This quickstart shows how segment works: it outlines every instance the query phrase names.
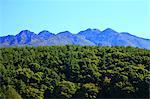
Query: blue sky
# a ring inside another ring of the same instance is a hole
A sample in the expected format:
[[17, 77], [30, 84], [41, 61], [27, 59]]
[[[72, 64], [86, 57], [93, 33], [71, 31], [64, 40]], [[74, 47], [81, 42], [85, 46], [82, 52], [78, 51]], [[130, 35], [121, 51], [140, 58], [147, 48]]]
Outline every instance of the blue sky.
[[76, 33], [82, 30], [84, 30], [88, 28], [96, 28], [102, 30], [103, 30], [107, 28], [111, 28], [119, 32], [128, 32], [134, 35], [135, 35], [146, 38], [150, 38], [150, 0], [0, 0], [0, 36], [8, 35], [14, 35], [18, 33], [22, 30], [23, 30], [27, 29], [36, 33], [38, 33], [43, 30], [48, 30], [51, 32], [56, 33], [67, 30], [73, 33]]

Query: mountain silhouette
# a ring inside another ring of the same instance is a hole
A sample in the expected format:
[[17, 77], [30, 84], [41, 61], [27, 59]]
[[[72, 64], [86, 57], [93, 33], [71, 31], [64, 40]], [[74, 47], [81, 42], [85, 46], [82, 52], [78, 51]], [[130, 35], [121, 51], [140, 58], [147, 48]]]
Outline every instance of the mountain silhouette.
[[52, 33], [46, 30], [41, 31], [39, 34], [35, 34], [35, 33], [28, 30], [22, 30], [19, 34], [15, 35], [11, 35], [5, 36], [0, 37], [0, 47], [4, 47], [19, 46], [43, 46], [62, 45], [66, 45], [70, 44], [77, 45], [85, 46], [83, 45], [96, 46], [131, 46], [141, 48], [150, 49], [150, 39], [146, 39], [132, 35], [132, 34], [125, 32], [118, 33], [118, 32], [110, 28], [104, 29], [106, 30], [101, 31], [98, 29], [94, 29], [88, 28], [88, 29], [78, 32], [80, 33], [74, 34], [68, 31], [61, 32], [57, 34]]

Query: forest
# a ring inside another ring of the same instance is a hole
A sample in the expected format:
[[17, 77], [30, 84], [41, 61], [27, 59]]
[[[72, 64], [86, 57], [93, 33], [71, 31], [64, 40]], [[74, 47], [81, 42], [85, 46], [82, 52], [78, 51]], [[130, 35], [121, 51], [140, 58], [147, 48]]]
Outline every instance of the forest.
[[20, 47], [0, 48], [0, 98], [5, 99], [18, 99], [35, 98], [39, 99], [60, 98], [87, 98], [91, 99], [96, 98], [150, 98], [149, 92], [150, 78], [150, 50], [143, 49], [131, 47], [122, 47], [116, 46], [112, 47], [106, 46], [83, 46], [67, 45], [65, 46], [50, 46], [28, 47]]

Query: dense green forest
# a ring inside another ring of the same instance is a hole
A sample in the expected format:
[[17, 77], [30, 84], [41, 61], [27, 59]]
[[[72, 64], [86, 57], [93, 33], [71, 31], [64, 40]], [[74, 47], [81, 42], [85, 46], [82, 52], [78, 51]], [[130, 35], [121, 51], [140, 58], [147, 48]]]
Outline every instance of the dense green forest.
[[150, 73], [150, 50], [136, 48], [130, 47], [109, 47], [87, 46], [81, 46], [68, 45], [64, 46], [60, 46], [40, 47], [22, 47], [0, 48], [0, 98], [14, 98], [18, 99], [25, 98], [60, 98], [121, 98], [149, 98]]

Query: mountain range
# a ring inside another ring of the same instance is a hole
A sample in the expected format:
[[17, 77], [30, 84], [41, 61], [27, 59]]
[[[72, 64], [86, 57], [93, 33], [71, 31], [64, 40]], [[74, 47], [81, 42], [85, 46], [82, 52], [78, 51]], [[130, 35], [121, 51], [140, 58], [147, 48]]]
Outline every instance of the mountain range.
[[104, 29], [106, 30], [101, 31], [97, 29], [90, 29], [90, 28], [75, 34], [70, 33], [72, 32], [67, 31], [61, 32], [57, 34], [52, 33], [46, 30], [41, 31], [39, 34], [35, 34], [35, 33], [28, 30], [22, 30], [19, 34], [15, 35], [11, 35], [5, 36], [0, 37], [0, 47], [4, 47], [19, 46], [43, 46], [62, 45], [69, 45], [67, 44], [79, 45], [100, 46], [131, 46], [141, 48], [150, 49], [150, 39], [146, 39], [129, 34], [131, 33], [123, 32], [119, 33], [116, 31], [110, 28]]

